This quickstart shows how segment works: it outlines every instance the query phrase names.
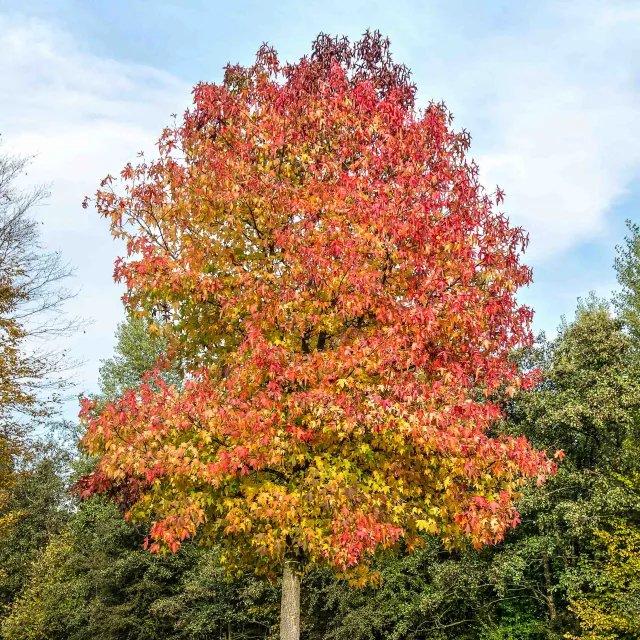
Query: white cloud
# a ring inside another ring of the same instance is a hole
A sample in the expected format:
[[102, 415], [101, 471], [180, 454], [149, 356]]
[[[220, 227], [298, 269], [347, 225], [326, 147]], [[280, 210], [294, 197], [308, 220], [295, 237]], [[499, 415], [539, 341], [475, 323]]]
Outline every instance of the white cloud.
[[[141, 150], [150, 151], [162, 128], [170, 122], [170, 113], [184, 110], [190, 96], [190, 87], [168, 74], [149, 67], [127, 64], [94, 56], [84, 51], [67, 35], [37, 20], [11, 19], [0, 15], [0, 50], [3, 54], [0, 69], [0, 123], [4, 152], [36, 155], [27, 177], [27, 182], [51, 184], [51, 197], [38, 213], [43, 222], [42, 235], [48, 247], [59, 250], [77, 269], [76, 285], [81, 293], [67, 306], [70, 314], [92, 318], [95, 322], [83, 333], [70, 340], [72, 355], [87, 362], [77, 373], [77, 378], [94, 389], [100, 359], [111, 356], [116, 323], [122, 319], [121, 290], [112, 282], [113, 262], [121, 247], [110, 240], [107, 223], [91, 209], [83, 210], [81, 204], [84, 196], [93, 194], [102, 178], [108, 173], [115, 174]], [[71, 418], [78, 409], [70, 405], [67, 413]]]
[[[473, 54], [437, 65], [435, 87], [456, 115], [456, 124], [467, 128], [473, 136], [472, 152], [480, 165], [482, 180], [491, 190], [496, 183], [506, 191], [505, 212], [530, 233], [529, 262], [540, 263], [580, 243], [607, 233], [607, 215], [625, 196], [630, 185], [640, 174], [640, 38], [640, 12], [637, 3], [554, 2], [540, 8], [545, 14], [546, 29], [534, 28], [517, 35], [504, 34], [479, 40]], [[432, 66], [419, 86], [429, 87]]]
[[513, 219], [529, 231], [531, 238], [530, 256], [538, 261], [606, 232], [606, 216], [623, 197], [640, 166], [640, 148], [634, 141], [639, 139], [640, 128], [637, 116], [640, 100], [634, 106], [632, 98], [619, 92], [598, 103], [590, 91], [562, 89], [560, 82], [544, 97], [536, 97], [524, 89], [505, 105], [512, 112], [503, 116], [501, 141], [477, 159], [489, 184], [498, 183], [506, 189], [508, 211], [513, 213]]

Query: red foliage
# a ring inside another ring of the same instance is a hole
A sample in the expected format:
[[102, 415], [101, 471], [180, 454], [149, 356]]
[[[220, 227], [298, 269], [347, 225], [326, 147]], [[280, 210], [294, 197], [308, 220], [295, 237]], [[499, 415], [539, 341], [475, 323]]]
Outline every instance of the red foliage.
[[83, 443], [101, 462], [87, 489], [101, 491], [136, 481], [132, 517], [153, 519], [151, 549], [175, 549], [187, 535], [223, 540], [258, 569], [269, 570], [289, 547], [313, 562], [325, 561], [346, 570], [403, 538], [410, 548], [419, 543], [422, 529], [440, 535], [450, 547], [466, 537], [478, 545], [497, 541], [519, 520], [513, 503], [523, 479], [546, 475], [554, 466], [523, 438], [491, 438], [486, 432], [500, 416], [499, 399], [532, 381], [518, 373], [507, 357], [512, 348], [531, 342], [529, 309], [518, 304], [515, 291], [530, 281], [531, 271], [519, 262], [527, 237], [508, 223], [478, 182], [477, 167], [466, 159], [469, 135], [452, 131], [450, 115], [441, 103], [417, 110], [407, 70], [391, 61], [386, 43], [375, 33], [354, 44], [320, 36], [309, 59], [281, 66], [273, 49], [262, 47], [252, 68], [228, 67], [223, 84], [199, 84], [194, 90], [194, 105], [181, 123], [165, 130], [159, 142], [159, 160], [123, 169], [124, 193], [116, 194], [108, 177], [97, 197], [98, 212], [110, 219], [113, 235], [127, 240], [127, 256], [117, 261], [115, 276], [127, 286], [125, 302], [134, 312], [163, 318], [162, 327], [189, 374], [182, 390], [146, 383], [100, 413], [87, 401], [81, 414], [88, 430]]

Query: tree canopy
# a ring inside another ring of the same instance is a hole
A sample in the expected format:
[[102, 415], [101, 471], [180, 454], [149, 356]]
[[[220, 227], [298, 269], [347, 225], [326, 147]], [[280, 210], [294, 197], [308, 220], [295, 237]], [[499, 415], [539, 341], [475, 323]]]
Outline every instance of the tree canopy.
[[525, 477], [543, 478], [553, 465], [522, 438], [490, 437], [488, 430], [501, 413], [496, 398], [530, 382], [507, 358], [511, 349], [530, 341], [530, 310], [516, 302], [517, 289], [530, 281], [530, 270], [518, 261], [526, 236], [508, 223], [478, 182], [477, 168], [465, 158], [469, 136], [454, 132], [443, 104], [417, 110], [407, 78], [390, 60], [386, 42], [370, 33], [359, 43], [319, 38], [311, 55], [295, 64], [280, 64], [274, 50], [263, 46], [251, 68], [228, 67], [222, 85], [202, 84], [194, 89], [194, 105], [181, 123], [165, 130], [158, 146], [159, 160], [123, 169], [124, 191], [116, 194], [109, 176], [96, 196], [99, 213], [110, 219], [113, 235], [126, 239], [129, 256], [117, 260], [116, 276], [128, 285], [125, 300], [130, 310], [150, 319], [160, 313], [170, 349], [189, 373], [183, 391], [158, 382], [132, 390], [100, 413], [87, 401], [81, 415], [87, 426], [84, 446], [100, 459], [95, 474], [87, 480], [87, 493], [126, 484], [130, 518], [153, 519], [150, 548], [176, 550], [185, 538], [196, 536], [229, 542], [229, 556], [265, 572], [279, 566], [287, 551], [307, 562], [351, 570], [377, 550], [404, 542], [410, 549], [421, 542], [421, 530], [439, 534], [451, 547], [466, 536], [477, 545], [498, 541], [519, 520], [512, 501]]

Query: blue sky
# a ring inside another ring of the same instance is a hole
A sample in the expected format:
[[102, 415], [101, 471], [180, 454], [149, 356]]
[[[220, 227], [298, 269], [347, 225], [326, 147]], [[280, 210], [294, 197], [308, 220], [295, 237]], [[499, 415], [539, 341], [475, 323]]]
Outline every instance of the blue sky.
[[472, 132], [472, 150], [487, 188], [499, 184], [506, 192], [504, 212], [529, 231], [531, 243], [525, 260], [534, 267], [534, 283], [521, 297], [536, 310], [535, 329], [553, 333], [562, 314], [572, 315], [577, 298], [593, 290], [606, 297], [616, 285], [613, 270], [614, 247], [624, 239], [624, 218], [640, 218], [640, 1], [463, 1], [397, 0], [393, 2], [354, 0], [243, 2], [132, 0], [0, 0], [0, 128], [4, 151], [36, 155], [27, 180], [51, 185], [51, 199], [38, 211], [47, 247], [58, 249], [76, 266], [79, 294], [68, 309], [95, 322], [67, 346], [85, 363], [78, 372], [81, 390], [94, 390], [100, 361], [111, 354], [115, 326], [122, 317], [119, 288], [111, 282], [112, 266], [120, 248], [111, 239], [105, 222], [79, 206], [84, 196], [94, 192], [102, 176], [117, 172], [142, 149], [149, 153], [172, 112], [181, 112], [189, 103], [191, 86], [200, 80], [219, 81], [225, 62], [249, 63], [262, 42], [269, 41], [286, 60], [303, 56], [318, 31], [356, 36], [371, 27], [389, 35], [395, 56], [413, 70], [420, 101], [444, 100], [456, 116], [455, 124]]

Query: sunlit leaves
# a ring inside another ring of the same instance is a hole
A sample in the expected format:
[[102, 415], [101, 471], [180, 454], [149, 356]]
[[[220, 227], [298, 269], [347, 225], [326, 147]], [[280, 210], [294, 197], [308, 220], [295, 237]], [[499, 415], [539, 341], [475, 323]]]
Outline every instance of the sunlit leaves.
[[497, 541], [519, 520], [512, 503], [524, 478], [543, 478], [553, 466], [523, 438], [490, 438], [486, 432], [499, 416], [498, 398], [532, 382], [519, 374], [506, 357], [512, 348], [530, 342], [530, 310], [517, 304], [515, 292], [530, 280], [530, 271], [518, 262], [526, 238], [520, 229], [513, 229], [478, 183], [476, 166], [466, 160], [469, 135], [452, 131], [449, 112], [439, 103], [417, 110], [404, 70], [390, 63], [386, 50], [319, 39], [312, 56], [294, 65], [280, 65], [273, 50], [263, 46], [252, 68], [229, 67], [222, 85], [200, 84], [194, 90], [194, 106], [180, 122], [162, 133], [158, 160], [124, 168], [122, 194], [112, 189], [108, 178], [97, 195], [97, 210], [111, 221], [112, 233], [127, 242], [127, 256], [116, 262], [116, 277], [127, 285], [125, 301], [132, 312], [159, 322], [173, 355], [189, 374], [182, 390], [153, 377], [100, 412], [87, 400], [81, 415], [88, 428], [83, 444], [101, 460], [94, 476], [85, 480], [83, 492], [120, 491], [133, 519], [152, 519], [149, 548], [174, 551], [187, 536], [229, 542], [228, 562], [248, 563], [266, 573], [279, 564], [286, 548], [311, 562], [350, 571], [380, 549], [420, 543], [423, 530], [440, 535], [449, 547], [466, 538], [478, 546]]

